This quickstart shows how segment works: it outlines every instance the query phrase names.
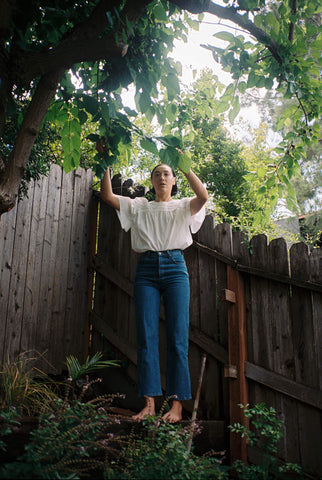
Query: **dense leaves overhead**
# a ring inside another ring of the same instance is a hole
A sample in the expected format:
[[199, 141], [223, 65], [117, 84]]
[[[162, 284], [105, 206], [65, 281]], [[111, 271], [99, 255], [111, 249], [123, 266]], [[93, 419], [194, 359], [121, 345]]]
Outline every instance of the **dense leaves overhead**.
[[[64, 167], [67, 172], [79, 165], [85, 135], [94, 143], [101, 142], [104, 146], [96, 156], [97, 173], [101, 175], [105, 168], [117, 160], [120, 149], [125, 145], [130, 145], [133, 132], [142, 136], [142, 146], [149, 151], [158, 152], [162, 160], [176, 167], [179, 161], [177, 147], [184, 147], [181, 131], [165, 132], [158, 138], [148, 138], [131, 122], [137, 112], [123, 107], [121, 93], [122, 89], [134, 84], [136, 110], [145, 115], [148, 120], [157, 119], [160, 125], [175, 124], [179, 115], [178, 105], [180, 65], [169, 57], [175, 40], [187, 38], [188, 28], [198, 28], [198, 18], [189, 15], [207, 12], [221, 19], [228, 20], [238, 27], [236, 31], [226, 27], [214, 37], [214, 45], [209, 46], [215, 59], [232, 75], [232, 82], [224, 91], [216, 108], [216, 115], [227, 111], [231, 121], [235, 120], [240, 108], [239, 96], [252, 87], [276, 89], [282, 97], [295, 99], [280, 119], [280, 126], [287, 127], [273, 171], [274, 178], [262, 187], [265, 194], [274, 185], [288, 185], [306, 145], [320, 139], [320, 128], [314, 121], [320, 117], [322, 106], [320, 80], [322, 36], [321, 31], [321, 1], [302, 0], [281, 2], [260, 0], [232, 1], [223, 6], [207, 0], [153, 0], [81, 0], [76, 2], [69, 0], [6, 0], [0, 3], [0, 127], [1, 142], [0, 175], [0, 214], [13, 206], [36, 138], [41, 128], [56, 127], [60, 138]], [[189, 169], [189, 156], [180, 158], [184, 169]], [[165, 101], [159, 102], [160, 91], [166, 94]], [[217, 46], [219, 41], [227, 42], [225, 47]]]

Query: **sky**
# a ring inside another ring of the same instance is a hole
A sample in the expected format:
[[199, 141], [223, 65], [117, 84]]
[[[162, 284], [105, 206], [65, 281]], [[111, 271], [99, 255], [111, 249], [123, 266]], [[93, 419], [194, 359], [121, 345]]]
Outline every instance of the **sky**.
[[[227, 29], [234, 34], [236, 31], [233, 24], [228, 21], [223, 21], [219, 22], [216, 16], [209, 14], [205, 14], [204, 18], [199, 27], [199, 31], [194, 30], [190, 30], [187, 43], [181, 42], [176, 42], [176, 46], [171, 56], [182, 64], [182, 83], [187, 86], [193, 82], [193, 70], [196, 70], [198, 75], [204, 68], [210, 68], [218, 78], [221, 83], [228, 85], [232, 81], [229, 73], [224, 71], [218, 63], [214, 59], [211, 51], [201, 45], [215, 45], [221, 48], [225, 47], [227, 43], [215, 37], [214, 34]], [[240, 136], [237, 125], [238, 121], [243, 117], [253, 127], [257, 127], [260, 122], [258, 110], [255, 104], [247, 109], [241, 109], [240, 115], [236, 117], [234, 130], [236, 137]], [[223, 2], [217, 1], [216, 3], [224, 5]], [[238, 30], [238, 35], [242, 34]]]
[[197, 70], [198, 74], [204, 69], [208, 68], [212, 69], [222, 83], [228, 84], [231, 82], [229, 73], [223, 71], [218, 63], [214, 59], [211, 51], [201, 46], [207, 44], [220, 46], [224, 46], [226, 42], [223, 42], [218, 39], [214, 39], [213, 35], [218, 32], [224, 30], [224, 26], [218, 24], [217, 18], [210, 14], [206, 14], [200, 26], [198, 31], [191, 29], [188, 36], [188, 42], [177, 42], [172, 57], [180, 61], [183, 67], [183, 84], [190, 84], [193, 80], [192, 70]]
[[[211, 51], [201, 46], [208, 44], [223, 47], [227, 44], [220, 39], [212, 37], [214, 34], [226, 29], [230, 26], [229, 31], [234, 34], [235, 28], [231, 22], [226, 21], [219, 23], [218, 18], [210, 14], [205, 14], [203, 21], [200, 24], [198, 31], [190, 29], [188, 36], [188, 43], [176, 41], [174, 49], [170, 56], [181, 63], [182, 67], [182, 74], [181, 81], [183, 85], [188, 86], [194, 81], [193, 71], [197, 71], [197, 77], [203, 69], [207, 68], [211, 69], [218, 78], [221, 83], [227, 85], [232, 82], [229, 72], [224, 72], [219, 64], [214, 59]], [[253, 128], [258, 126], [260, 122], [258, 111], [255, 103], [252, 108], [242, 109], [240, 113], [235, 120], [234, 127], [229, 125], [230, 130], [233, 131], [234, 136], [241, 140], [246, 140], [242, 138], [243, 133], [239, 131], [238, 122], [242, 118], [248, 122]], [[134, 89], [130, 88], [127, 93], [121, 95], [129, 107], [135, 108], [134, 99]], [[216, 3], [224, 5], [223, 1], [217, 1]]]

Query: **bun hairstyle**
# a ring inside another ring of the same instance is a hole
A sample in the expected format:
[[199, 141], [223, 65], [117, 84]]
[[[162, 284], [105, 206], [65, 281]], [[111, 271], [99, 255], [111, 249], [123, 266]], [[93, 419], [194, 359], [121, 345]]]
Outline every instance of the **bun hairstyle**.
[[[173, 196], [177, 194], [178, 192], [177, 184], [172, 185], [171, 196]], [[151, 181], [153, 176], [153, 175], [156, 169], [160, 166], [166, 164], [161, 163], [157, 165], [156, 165], [151, 172], [151, 177], [150, 175]], [[171, 170], [174, 178], [175, 177], [176, 179], [176, 175], [173, 169], [173, 168], [168, 165]], [[155, 190], [153, 186], [152, 188], [149, 192], [153, 194], [155, 194]]]

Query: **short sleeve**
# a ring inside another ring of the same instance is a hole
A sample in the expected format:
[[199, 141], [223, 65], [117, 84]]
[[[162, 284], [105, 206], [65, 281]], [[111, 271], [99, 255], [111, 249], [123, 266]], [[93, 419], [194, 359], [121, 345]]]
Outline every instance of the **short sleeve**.
[[133, 215], [133, 200], [128, 197], [120, 196], [119, 195], [120, 208], [119, 212], [117, 209], [117, 214], [119, 218], [121, 226], [126, 232], [132, 227]]
[[195, 214], [196, 215], [191, 216], [190, 227], [193, 234], [197, 232], [201, 227], [204, 221], [205, 217], [205, 207], [203, 206], [200, 211]]

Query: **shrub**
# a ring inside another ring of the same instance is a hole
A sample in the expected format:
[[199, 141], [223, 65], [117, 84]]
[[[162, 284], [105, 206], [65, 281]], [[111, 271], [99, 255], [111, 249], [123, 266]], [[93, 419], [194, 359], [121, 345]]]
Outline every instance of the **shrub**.
[[60, 399], [57, 403], [57, 409], [55, 413], [44, 414], [40, 418], [38, 428], [31, 432], [30, 442], [25, 447], [25, 453], [14, 462], [5, 465], [0, 472], [0, 478], [31, 478], [35, 479], [70, 478], [78, 478], [81, 472], [104, 467], [104, 456], [109, 447], [103, 442], [106, 432], [114, 421], [109, 419], [104, 409], [97, 408], [92, 404], [76, 401], [69, 405]]
[[[35, 479], [39, 478], [76, 479], [84, 471], [103, 469], [108, 450], [112, 450], [109, 443], [110, 434], [106, 432], [118, 419], [108, 417], [105, 409], [101, 407], [112, 401], [113, 396], [105, 395], [84, 402], [84, 398], [93, 383], [101, 379], [89, 380], [88, 373], [109, 366], [116, 366], [118, 361], [101, 361], [102, 353], [97, 353], [91, 358], [87, 358], [85, 364], [81, 365], [75, 357], [67, 357], [68, 377], [65, 383], [61, 385], [52, 381], [48, 382], [48, 377], [43, 374], [41, 378], [43, 382], [35, 379], [35, 371], [40, 372], [33, 367], [29, 367], [30, 358], [25, 354], [19, 355], [15, 361], [4, 366], [2, 370], [0, 379], [1, 391], [1, 406], [6, 406], [8, 414], [2, 413], [1, 434], [6, 435], [12, 433], [12, 425], [18, 424], [15, 417], [27, 413], [39, 414], [39, 426], [30, 433], [30, 441], [26, 444], [24, 453], [13, 462], [5, 464], [0, 471], [0, 478], [8, 478]], [[81, 390], [77, 384], [81, 375], [85, 375], [85, 379], [81, 384]], [[64, 391], [64, 399], [54, 392]], [[0, 444], [1, 449], [5, 450], [6, 446], [3, 440]]]
[[277, 457], [278, 449], [278, 443], [282, 437], [282, 423], [276, 416], [276, 410], [272, 407], [268, 407], [263, 403], [251, 407], [248, 405], [240, 405], [244, 410], [245, 416], [250, 419], [250, 429], [243, 425], [236, 423], [229, 427], [231, 431], [239, 434], [243, 437], [246, 437], [250, 446], [258, 448], [260, 453], [258, 464], [254, 465], [246, 465], [240, 460], [235, 461], [232, 466], [233, 470], [237, 473], [239, 479], [246, 480], [271, 480], [288, 478], [287, 475], [293, 473], [292, 477], [299, 480], [304, 478], [302, 469], [298, 464], [289, 463], [281, 465], [278, 461]]
[[160, 479], [216, 479], [221, 480], [228, 479], [227, 472], [220, 459], [214, 458], [215, 453], [211, 452], [207, 455], [199, 457], [188, 451], [187, 446], [190, 436], [190, 427], [184, 428], [182, 426], [165, 423], [152, 417], [143, 421], [143, 427], [141, 435], [131, 435], [124, 445], [124, 449], [122, 454], [115, 463], [105, 470], [105, 478], [110, 479], [140, 479], [145, 480]]

